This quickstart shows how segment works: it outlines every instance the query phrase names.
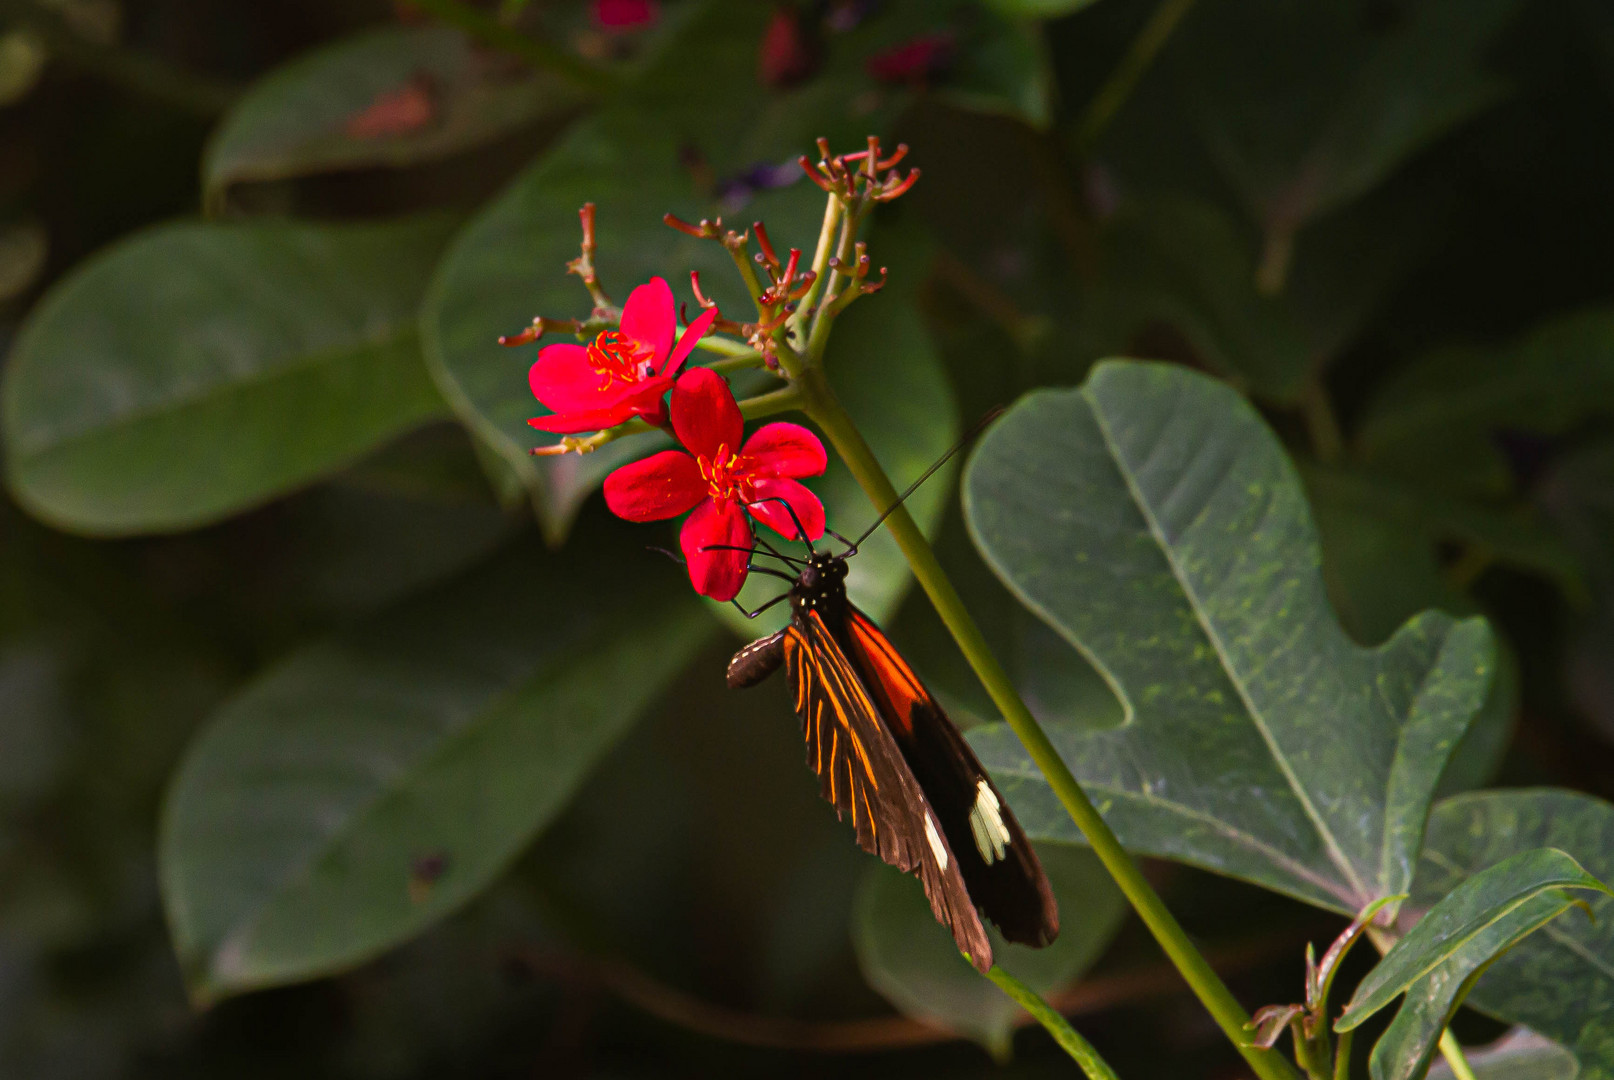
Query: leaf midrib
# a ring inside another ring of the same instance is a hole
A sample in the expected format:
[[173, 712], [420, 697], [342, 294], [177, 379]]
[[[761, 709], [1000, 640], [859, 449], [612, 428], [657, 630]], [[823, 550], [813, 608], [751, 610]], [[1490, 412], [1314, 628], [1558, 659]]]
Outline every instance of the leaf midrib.
[[[1368, 897], [1368, 891], [1301, 783], [1286, 756], [1281, 753], [1262, 715], [1255, 705], [1248, 688], [1234, 666], [1225, 643], [1212, 624], [1149, 503], [1145, 498], [1113, 435], [1104, 412], [1085, 388], [1082, 392], [1087, 401], [1107, 450], [1153, 538], [1189, 605], [1194, 617], [1217, 654], [1223, 672], [1238, 694], [1252, 723], [1263, 738], [1276, 765], [1324, 844], [1330, 859], [1341, 872], [1356, 898]], [[1172, 412], [1176, 411], [1181, 392], [1179, 387], [1172, 402]], [[1207, 504], [1202, 502], [1198, 513], [1202, 515]]]

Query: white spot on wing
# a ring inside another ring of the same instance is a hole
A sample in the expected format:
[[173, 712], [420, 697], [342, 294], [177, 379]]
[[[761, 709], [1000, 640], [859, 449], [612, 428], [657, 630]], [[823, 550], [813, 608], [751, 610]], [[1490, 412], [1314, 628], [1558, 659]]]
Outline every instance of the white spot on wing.
[[927, 838], [936, 861], [940, 869], [945, 870], [948, 864], [948, 851], [937, 830], [933, 817], [927, 813], [925, 824]]
[[989, 782], [982, 778], [977, 785], [977, 795], [969, 815], [970, 826], [977, 848], [985, 862], [989, 865], [1004, 858], [1011, 836], [1001, 816], [1001, 805]]

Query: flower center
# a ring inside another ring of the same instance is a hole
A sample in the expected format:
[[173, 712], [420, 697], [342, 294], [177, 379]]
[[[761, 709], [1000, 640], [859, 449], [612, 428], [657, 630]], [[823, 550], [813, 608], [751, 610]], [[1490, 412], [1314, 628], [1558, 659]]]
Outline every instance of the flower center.
[[588, 361], [595, 371], [606, 378], [608, 387], [617, 380], [628, 383], [641, 381], [651, 374], [651, 363], [647, 355], [637, 348], [638, 344], [616, 330], [608, 330], [600, 333], [587, 347]]
[[755, 497], [754, 487], [751, 479], [749, 464], [742, 456], [731, 452], [726, 444], [720, 444], [717, 453], [711, 458], [701, 456], [697, 458], [702, 477], [708, 483], [710, 495], [713, 499], [750, 503]]

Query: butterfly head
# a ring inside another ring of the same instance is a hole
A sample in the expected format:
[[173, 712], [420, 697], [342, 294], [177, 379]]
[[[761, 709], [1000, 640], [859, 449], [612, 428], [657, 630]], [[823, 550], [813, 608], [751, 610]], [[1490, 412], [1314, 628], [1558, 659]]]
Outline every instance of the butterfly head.
[[844, 601], [847, 570], [847, 562], [844, 557], [822, 553], [815, 553], [806, 562], [799, 574], [792, 590], [794, 605], [800, 608], [815, 608], [827, 602]]

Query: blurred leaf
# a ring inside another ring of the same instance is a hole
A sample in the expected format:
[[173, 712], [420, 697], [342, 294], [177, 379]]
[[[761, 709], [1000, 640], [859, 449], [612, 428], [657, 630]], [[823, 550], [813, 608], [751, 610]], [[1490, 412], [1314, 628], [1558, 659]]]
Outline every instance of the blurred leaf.
[[26, 97], [38, 82], [49, 58], [49, 50], [43, 41], [29, 29], [12, 29], [0, 34], [0, 106], [9, 105]]
[[[881, 229], [874, 233], [870, 246], [882, 263], [889, 263], [894, 279], [887, 288], [852, 307], [838, 323], [825, 361], [832, 385], [900, 492], [953, 446], [959, 433], [956, 405], [949, 382], [913, 300], [928, 261], [929, 245], [908, 229]], [[911, 580], [905, 558], [889, 532], [883, 528], [869, 538], [849, 564], [847, 588], [857, 604], [879, 622], [893, 615]], [[836, 455], [824, 477], [808, 481], [826, 504], [828, 526], [855, 539], [879, 513]], [[908, 499], [909, 510], [927, 533], [933, 531], [951, 500], [957, 470], [946, 466]], [[789, 620], [788, 605], [782, 604], [751, 621], [730, 604], [713, 607], [738, 634], [753, 637], [772, 632]], [[760, 575], [751, 577], [738, 599], [750, 610], [779, 593], [785, 583]]]
[[[1579, 1068], [1574, 1055], [1560, 1045], [1522, 1027], [1516, 1028], [1494, 1043], [1483, 1047], [1465, 1048], [1465, 1055], [1477, 1080], [1576, 1080]], [[1445, 1060], [1436, 1060], [1428, 1073], [1429, 1080], [1453, 1080], [1453, 1074]]]
[[[979, 974], [959, 953], [950, 933], [937, 922], [918, 882], [911, 875], [874, 863], [864, 874], [854, 910], [853, 939], [865, 979], [903, 1013], [920, 1020], [948, 1027], [980, 1043], [1000, 1061], [1007, 1057], [1020, 1007]], [[1043, 844], [1037, 851], [1058, 898], [1062, 927], [1056, 941], [1041, 950], [1005, 942], [995, 928], [988, 927], [998, 964], [1042, 995], [1068, 986], [1098, 959], [1127, 914], [1126, 902], [1094, 855], [1083, 850]]]
[[162, 824], [160, 857], [165, 900], [178, 953], [194, 993], [204, 999], [340, 971], [406, 939], [478, 893], [565, 804], [583, 778], [704, 640], [699, 610], [668, 574], [643, 574], [623, 531], [608, 543], [595, 536], [593, 569], [520, 547], [466, 578], [285, 659], [226, 705], [190, 752], [171, 789]]
[[[1587, 896], [1593, 918], [1569, 917], [1553, 923], [1499, 958], [1475, 987], [1466, 1004], [1504, 1021], [1521, 1024], [1568, 1047], [1580, 1061], [1580, 1080], [1610, 1080], [1614, 1075], [1614, 897]], [[1614, 876], [1614, 805], [1590, 795], [1560, 789], [1540, 788], [1468, 793], [1441, 801], [1432, 813], [1411, 903], [1424, 906], [1478, 873], [1522, 851], [1548, 845], [1565, 851], [1604, 881]]]
[[1225, 9], [1200, 27], [1220, 45], [1203, 51], [1197, 102], [1207, 146], [1255, 218], [1269, 234], [1291, 234], [1313, 218], [1362, 195], [1390, 175], [1417, 151], [1499, 99], [1503, 86], [1482, 70], [1481, 54], [1518, 6], [1517, 0], [1418, 0], [1401, 8], [1385, 30], [1374, 33], [1361, 4], [1332, 0], [1299, 6], [1269, 1], [1257, 11]]
[[1474, 979], [1504, 951], [1582, 901], [1571, 890], [1610, 891], [1566, 853], [1550, 847], [1521, 852], [1469, 877], [1431, 907], [1362, 980], [1334, 1028], [1339, 1031], [1351, 1030], [1403, 994], [1407, 997], [1393, 1022], [1375, 1046], [1370, 1064], [1375, 1080], [1411, 1080], [1424, 1075], [1440, 1035], [1473, 984]]
[[[966, 471], [965, 510], [982, 553], [1019, 598], [1091, 657], [1126, 702], [1128, 723], [1108, 732], [1050, 731], [1050, 736], [1126, 846], [1138, 852], [1185, 860], [1346, 914], [1407, 888], [1431, 796], [1452, 749], [1483, 702], [1494, 665], [1491, 635], [1482, 620], [1456, 621], [1436, 611], [1417, 616], [1379, 649], [1359, 648], [1340, 628], [1324, 594], [1317, 543], [1300, 485], [1277, 442], [1251, 407], [1224, 385], [1179, 367], [1106, 361], [1079, 391], [1037, 391], [1020, 402], [984, 439]], [[973, 743], [1005, 787], [1030, 835], [1074, 843], [1079, 837], [1016, 740], [1002, 726], [976, 731]]]
[[986, 6], [1004, 15], [1013, 17], [1049, 19], [1072, 14], [1092, 4], [1095, 0], [983, 0]]
[[8, 300], [21, 294], [34, 283], [45, 266], [49, 249], [48, 233], [43, 225], [33, 222], [0, 226], [0, 301]]
[[[533, 459], [527, 451], [541, 440], [525, 422], [538, 411], [524, 378], [535, 352], [500, 349], [495, 338], [526, 326], [536, 313], [562, 318], [587, 312], [588, 296], [564, 266], [579, 250], [577, 208], [590, 200], [599, 206], [597, 265], [605, 288], [620, 303], [633, 286], [655, 275], [665, 276], [678, 291], [686, 289], [688, 271], [702, 271], [702, 286], [733, 318], [748, 318], [753, 310], [721, 245], [698, 241], [661, 224], [666, 211], [691, 221], [725, 212], [719, 186], [761, 164], [779, 164], [812, 150], [814, 137], [826, 135], [837, 148], [860, 145], [866, 133], [882, 131], [907, 92], [877, 87], [862, 70], [866, 57], [923, 24], [930, 9], [911, 3], [892, 6], [836, 41], [825, 69], [812, 81], [788, 92], [765, 90], [754, 83], [754, 55], [770, 13], [766, 5], [719, 0], [709, 3], [639, 83], [602, 112], [580, 123], [460, 234], [435, 277], [423, 317], [428, 359], [445, 396], [460, 416], [526, 480], [547, 536], [562, 539], [581, 504], [615, 467], [652, 449], [660, 435], [621, 440], [585, 457]], [[803, 180], [780, 190], [759, 192], [744, 208], [744, 221], [764, 219], [779, 250], [795, 245], [811, 251], [823, 217], [823, 193]]]
[[542, 116], [560, 114], [579, 106], [584, 98], [564, 80], [516, 65], [500, 54], [478, 50], [458, 31], [439, 25], [385, 27], [341, 40], [300, 55], [257, 82], [230, 110], [211, 139], [201, 164], [206, 199], [212, 199], [235, 182], [282, 179], [362, 167], [404, 166], [448, 156], [495, 139]]
[[62, 528], [107, 535], [185, 529], [265, 502], [339, 467], [388, 438], [442, 412], [443, 406], [420, 362], [413, 317], [448, 222], [432, 219], [364, 226], [170, 224], [139, 234], [80, 266], [39, 304], [13, 350], [3, 384], [7, 469], [11, 488], [28, 510]]
[[1583, 419], [1614, 410], [1614, 309], [1598, 308], [1550, 320], [1509, 346], [1491, 349], [1444, 349], [1421, 358], [1387, 381], [1365, 412], [1356, 441], [1364, 459], [1378, 469], [1407, 477], [1434, 491], [1503, 494], [1513, 489], [1512, 471], [1496, 439], [1501, 432], [1518, 431], [1546, 435], [1562, 433]]
[[[1040, 26], [1015, 12], [1004, 11], [1005, 18], [990, 18], [972, 34], [958, 63], [940, 89], [941, 96], [960, 107], [984, 113], [1000, 113], [1020, 119], [1035, 128], [1044, 130], [1052, 123], [1055, 105], [1056, 83], [1046, 43]], [[989, 7], [1015, 6], [989, 3]]]
[[1614, 598], [1614, 440], [1599, 438], [1556, 459], [1535, 487], [1535, 501], [1551, 519], [1566, 545], [1579, 557], [1595, 594], [1602, 599]]

